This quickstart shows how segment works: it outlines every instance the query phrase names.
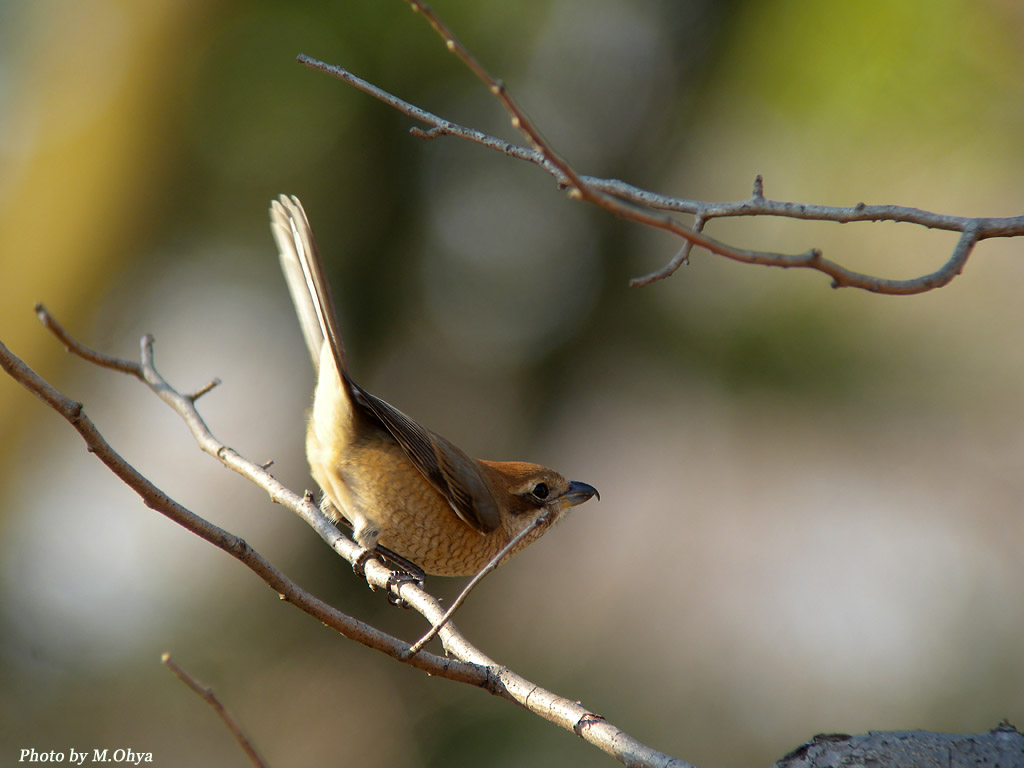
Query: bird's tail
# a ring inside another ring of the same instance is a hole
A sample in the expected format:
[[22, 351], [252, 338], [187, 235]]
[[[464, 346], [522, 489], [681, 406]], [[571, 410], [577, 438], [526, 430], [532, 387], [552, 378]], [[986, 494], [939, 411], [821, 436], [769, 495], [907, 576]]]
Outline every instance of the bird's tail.
[[297, 197], [281, 195], [278, 200], [272, 200], [270, 209], [271, 229], [278, 247], [281, 266], [298, 315], [303, 334], [315, 368], [319, 371], [323, 344], [327, 339], [339, 377], [347, 370], [346, 357], [330, 292], [314, 237], [304, 210]]

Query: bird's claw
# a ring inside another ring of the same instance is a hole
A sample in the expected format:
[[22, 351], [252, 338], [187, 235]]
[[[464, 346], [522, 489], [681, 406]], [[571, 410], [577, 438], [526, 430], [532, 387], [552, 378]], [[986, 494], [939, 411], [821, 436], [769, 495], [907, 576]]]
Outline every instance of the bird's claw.
[[391, 605], [409, 609], [410, 605], [399, 594], [399, 589], [403, 584], [412, 583], [417, 585], [422, 589], [424, 585], [424, 579], [411, 572], [400, 570], [392, 570], [389, 576], [386, 589], [388, 601]]
[[358, 578], [366, 580], [365, 569], [367, 563], [375, 554], [373, 550], [367, 549], [365, 547], [353, 561], [352, 564], [353, 571], [357, 576]]

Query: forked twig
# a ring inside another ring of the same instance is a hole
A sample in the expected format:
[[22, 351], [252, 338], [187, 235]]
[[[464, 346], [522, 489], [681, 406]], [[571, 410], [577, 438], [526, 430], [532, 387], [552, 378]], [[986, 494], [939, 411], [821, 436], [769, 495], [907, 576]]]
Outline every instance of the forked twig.
[[[157, 487], [114, 450], [85, 413], [82, 404], [64, 396], [0, 343], [0, 367], [16, 380], [68, 420], [85, 440], [88, 450], [140, 496], [146, 505], [239, 560], [268, 584], [282, 598], [347, 637], [396, 658], [400, 658], [408, 649], [408, 644], [328, 605], [297, 585], [243, 540], [181, 505]], [[127, 373], [139, 379], [173, 408], [189, 427], [202, 449], [264, 489], [273, 500], [296, 512], [341, 555], [354, 557], [361, 549], [338, 532], [315, 505], [287, 489], [258, 465], [249, 461], [216, 440], [196, 410], [189, 396], [180, 394], [163, 379], [153, 366], [153, 338], [147, 334], [141, 341], [141, 361], [137, 363], [96, 352], [74, 339], [40, 304], [36, 306], [36, 315], [69, 351], [83, 359], [105, 368]], [[431, 674], [491, 689], [495, 684], [489, 671], [474, 663], [467, 663], [426, 653], [421, 653], [404, 661]], [[375, 584], [386, 585], [390, 571], [380, 565], [372, 574]], [[448, 630], [453, 643], [465, 642], [450, 626]]]
[[[436, 600], [413, 582], [396, 587], [400, 597], [436, 626], [449, 658], [441, 657], [423, 650], [410, 655], [408, 644], [330, 606], [298, 586], [240, 538], [216, 526], [171, 499], [117, 454], [87, 417], [81, 404], [73, 401], [48, 384], [0, 342], [0, 368], [68, 420], [85, 439], [88, 449], [142, 498], [145, 504], [238, 559], [287, 601], [346, 637], [432, 675], [479, 687], [500, 698], [512, 702], [573, 733], [626, 764], [662, 768], [691, 768], [688, 764], [641, 743], [578, 702], [556, 695], [493, 661], [442, 620], [445, 613]], [[153, 363], [153, 339], [148, 335], [142, 338], [139, 364], [97, 353], [76, 341], [41, 306], [36, 308], [41, 320], [70, 351], [90, 362], [138, 377], [185, 421], [202, 449], [267, 492], [271, 499], [300, 515], [325, 541], [346, 558], [357, 556], [362, 549], [339, 533], [312, 501], [283, 487], [261, 467], [216, 440], [196, 410], [192, 397], [180, 394], [160, 376]], [[373, 558], [365, 565], [368, 580], [377, 587], [387, 588], [392, 572]]]
[[[944, 286], [960, 274], [976, 243], [986, 238], [1024, 236], [1024, 217], [964, 217], [943, 215], [904, 206], [863, 204], [847, 207], [833, 207], [765, 199], [762, 179], [758, 175], [751, 198], [735, 202], [718, 203], [689, 200], [658, 195], [617, 180], [602, 179], [581, 175], [546, 141], [537, 127], [513, 98], [504, 83], [491, 75], [426, 4], [418, 0], [403, 0], [427, 20], [446, 45], [501, 103], [513, 125], [527, 140], [529, 147], [522, 147], [444, 119], [403, 100], [339, 67], [299, 54], [298, 62], [336, 77], [430, 127], [426, 130], [414, 127], [411, 132], [424, 139], [447, 135], [472, 141], [509, 156], [539, 165], [551, 174], [560, 186], [568, 188], [570, 197], [585, 200], [621, 218], [670, 232], [687, 242], [664, 267], [630, 281], [631, 286], [644, 286], [672, 275], [687, 260], [694, 245], [739, 262], [769, 266], [813, 269], [831, 277], [833, 288], [852, 287], [888, 295], [913, 295]], [[825, 257], [819, 249], [813, 248], [797, 255], [735, 248], [704, 234], [704, 226], [713, 219], [741, 216], [770, 216], [839, 222], [888, 221], [911, 223], [930, 228], [959, 232], [961, 236], [947, 261], [935, 271], [914, 278], [893, 280], [851, 270]], [[686, 227], [666, 212], [694, 214], [694, 227]]]

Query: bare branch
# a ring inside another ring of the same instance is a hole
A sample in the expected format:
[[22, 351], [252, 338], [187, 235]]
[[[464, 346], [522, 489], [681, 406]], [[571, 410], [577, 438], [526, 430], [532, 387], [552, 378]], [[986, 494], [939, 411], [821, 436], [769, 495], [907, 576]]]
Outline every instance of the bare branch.
[[[542, 166], [557, 179], [560, 186], [568, 188], [570, 198], [587, 200], [622, 218], [671, 232], [710, 251], [734, 260], [783, 266], [809, 266], [817, 251], [794, 255], [777, 254], [736, 249], [684, 226], [670, 216], [629, 203], [624, 199], [603, 191], [599, 186], [586, 183], [585, 178], [577, 175], [568, 164], [549, 149], [525, 114], [513, 118], [513, 124], [517, 129], [525, 131], [538, 148], [532, 151], [500, 140], [472, 129], [465, 128], [412, 105], [361, 79], [341, 67], [330, 65], [300, 53], [296, 60], [302, 64], [335, 76], [410, 116], [432, 125], [435, 129], [425, 135], [431, 138], [444, 134], [466, 138], [517, 158], [528, 160]], [[518, 108], [498, 81], [491, 80], [491, 89], [509, 109]]]
[[259, 768], [267, 768], [266, 764], [257, 752], [237, 721], [219, 700], [211, 688], [204, 686], [197, 681], [175, 662], [167, 652], [161, 655], [161, 662], [187, 686], [211, 706], [222, 719], [252, 763]]
[[[686, 241], [670, 262], [657, 271], [631, 280], [631, 286], [643, 286], [672, 275], [687, 260], [694, 245], [732, 260], [765, 266], [814, 269], [832, 277], [832, 288], [851, 287], [882, 294], [909, 295], [929, 291], [945, 285], [960, 274], [976, 243], [986, 238], [1024, 236], [1024, 216], [999, 218], [950, 216], [902, 206], [857, 204], [851, 207], [836, 207], [770, 200], [764, 197], [762, 178], [757, 176], [751, 197], [742, 201], [715, 203], [658, 195], [617, 180], [601, 179], [578, 174], [566, 160], [558, 155], [510, 94], [505, 84], [491, 75], [428, 6], [418, 0], [405, 0], [415, 12], [422, 14], [452, 52], [486, 85], [510, 116], [512, 126], [525, 136], [530, 147], [523, 147], [449, 121], [405, 101], [335, 65], [331, 65], [305, 55], [298, 55], [298, 62], [338, 78], [429, 127], [426, 131], [415, 126], [411, 133], [423, 139], [446, 135], [472, 141], [511, 157], [536, 164], [550, 173], [561, 187], [568, 189], [570, 198], [585, 200], [625, 220], [670, 232]], [[824, 257], [815, 247], [797, 255], [734, 248], [703, 233], [704, 226], [714, 218], [771, 216], [842, 223], [873, 221], [903, 222], [962, 234], [947, 262], [934, 272], [904, 280], [893, 280], [854, 271]], [[694, 226], [688, 228], [667, 213], [685, 213], [695, 216]]]
[[[112, 448], [85, 413], [82, 404], [68, 398], [43, 379], [0, 343], [0, 367], [32, 393], [39, 397], [68, 421], [84, 439], [89, 450], [120, 479], [140, 496], [146, 506], [162, 514], [242, 562], [285, 600], [347, 637], [397, 659], [408, 651], [408, 644], [369, 625], [341, 612], [305, 591], [249, 546], [244, 540], [213, 524], [176, 502], [142, 475]], [[405, 661], [409, 664], [433, 675], [492, 689], [493, 681], [489, 671], [473, 664], [468, 664], [427, 653], [421, 653]], [[136, 364], [96, 353], [75, 342], [68, 345], [66, 333], [61, 339], [70, 350], [86, 359], [116, 370], [132, 371]], [[58, 327], [40, 306], [37, 311], [49, 317], [48, 328]], [[282, 494], [301, 502], [301, 498], [282, 488]], [[165, 385], [175, 398], [188, 401]], [[152, 338], [143, 339], [143, 348], [152, 344]], [[166, 400], [168, 394], [157, 392]]]
[[[394, 588], [399, 598], [422, 614], [433, 625], [441, 626], [438, 634], [449, 659], [423, 651], [411, 655], [409, 644], [333, 608], [299, 587], [241, 539], [187, 510], [154, 486], [118, 455], [84, 414], [81, 403], [75, 403], [48, 384], [0, 343], [0, 367], [64, 416], [86, 440], [88, 449], [141, 497], [145, 504], [240, 560], [286, 600], [346, 637], [435, 676], [479, 687], [494, 695], [513, 702], [577, 735], [626, 764], [664, 768], [693, 768], [684, 762], [646, 746], [577, 702], [554, 694], [493, 661], [464, 638], [450, 622], [444, 623], [444, 612], [437, 600], [413, 582], [403, 582]], [[183, 418], [202, 449], [264, 490], [271, 499], [298, 514], [337, 552], [352, 563], [363, 550], [332, 525], [308, 495], [301, 496], [286, 489], [261, 467], [216, 440], [197, 411], [193, 399], [176, 391], [158, 374], [153, 361], [153, 337], [142, 337], [140, 364], [96, 353], [72, 338], [40, 305], [36, 314], [69, 350], [83, 359], [139, 378]], [[366, 578], [372, 586], [387, 589], [393, 573], [375, 558], [366, 563]]]

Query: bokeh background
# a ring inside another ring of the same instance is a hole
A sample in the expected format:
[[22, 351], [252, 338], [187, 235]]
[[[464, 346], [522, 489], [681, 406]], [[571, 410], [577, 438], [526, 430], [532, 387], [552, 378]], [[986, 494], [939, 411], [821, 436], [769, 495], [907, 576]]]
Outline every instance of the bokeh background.
[[[200, 402], [214, 433], [297, 489], [310, 487], [301, 442], [313, 377], [277, 265], [265, 209], [281, 191], [301, 196], [327, 257], [354, 370], [361, 383], [482, 458], [531, 458], [598, 486], [603, 500], [590, 503], [487, 580], [457, 617], [461, 629], [490, 655], [550, 689], [580, 700], [645, 742], [706, 768], [766, 765], [817, 732], [920, 728], [969, 733], [1024, 719], [1024, 521], [1024, 370], [1021, 242], [985, 242], [952, 286], [914, 298], [831, 290], [823, 275], [741, 266], [699, 252], [674, 278], [640, 290], [626, 282], [670, 259], [678, 243], [569, 201], [540, 170], [454, 139], [416, 140], [407, 119], [339, 82], [295, 64], [300, 51], [343, 66], [414, 103], [470, 126], [515, 139], [500, 108], [402, 2], [42, 1], [0, 3], [0, 340], [85, 407], [124, 456], [180, 502], [241, 536], [321, 598], [410, 639], [423, 625], [362, 586], [303, 524], [197, 450], [179, 419], [135, 381], [70, 359], [34, 320], [32, 304], [41, 300], [85, 343], [131, 358], [143, 333], [154, 333], [160, 370], [186, 392], [217, 376], [225, 383]], [[968, 216], [1020, 213], [1024, 123], [1024, 13], [1014, 0], [929, 0], [840, 2], [669, 0], [437, 0], [436, 9], [515, 94], [554, 144], [581, 172], [616, 177], [660, 192], [709, 200], [745, 198], [759, 172], [771, 197], [828, 204], [897, 203]], [[286, 605], [237, 563], [149, 510], [89, 455], [67, 424], [6, 378], [0, 393], [0, 762], [12, 763], [19, 749], [133, 748], [165, 766], [243, 766], [246, 760], [212, 712], [158, 664], [164, 651], [219, 692], [273, 766], [598, 765], [610, 762], [579, 740], [479, 691], [431, 679], [339, 638]], [[709, 232], [737, 245], [797, 252], [815, 245], [852, 267], [904, 278], [938, 267], [956, 236], [892, 224], [827, 225], [764, 219], [714, 223]], [[436, 578], [428, 586], [450, 597], [460, 583]]]

